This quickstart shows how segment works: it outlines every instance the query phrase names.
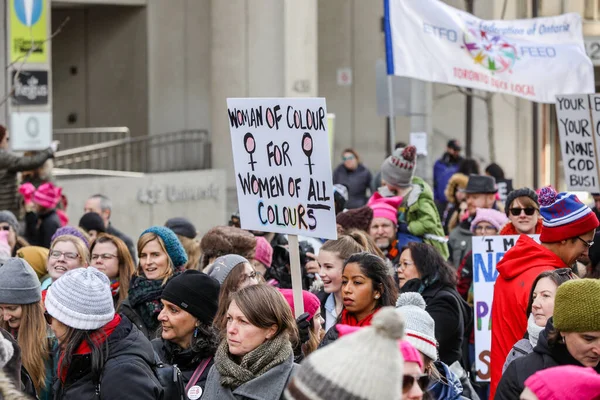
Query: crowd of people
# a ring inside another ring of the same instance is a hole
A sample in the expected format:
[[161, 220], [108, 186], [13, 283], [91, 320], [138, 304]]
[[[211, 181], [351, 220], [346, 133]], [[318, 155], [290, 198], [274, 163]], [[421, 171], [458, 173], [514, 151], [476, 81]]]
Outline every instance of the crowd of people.
[[[342, 153], [343, 162], [333, 175], [338, 239], [300, 238], [303, 314], [295, 316], [287, 235], [241, 229], [239, 215], [233, 215], [227, 226], [215, 226], [200, 238], [192, 221], [174, 216], [162, 225], [148, 227], [135, 242], [114, 227], [111, 201], [105, 194], [93, 194], [81, 207], [85, 213], [75, 227], [57, 213], [67, 200], [51, 181], [22, 188], [18, 202], [25, 212], [6, 207], [0, 215], [0, 399], [337, 399], [599, 399], [600, 388], [600, 283], [594, 251], [598, 214], [572, 194], [558, 193], [551, 188], [512, 190], [503, 202], [497, 195], [496, 177], [505, 178], [494, 164], [481, 176], [477, 162], [460, 157], [460, 143], [450, 140], [446, 154], [436, 163], [434, 188], [415, 174], [417, 159], [415, 146], [399, 145], [374, 178], [351, 148]], [[491, 385], [474, 381], [472, 236], [522, 235], [498, 264], [492, 309]]]

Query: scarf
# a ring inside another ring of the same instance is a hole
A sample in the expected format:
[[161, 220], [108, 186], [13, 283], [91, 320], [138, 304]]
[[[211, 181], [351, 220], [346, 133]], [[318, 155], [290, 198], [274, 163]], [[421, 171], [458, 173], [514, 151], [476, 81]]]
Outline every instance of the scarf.
[[544, 327], [541, 327], [535, 324], [535, 320], [533, 314], [530, 314], [527, 322], [527, 326], [528, 338], [530, 343], [534, 348], [537, 344], [540, 332], [544, 330]]
[[340, 318], [340, 324], [348, 325], [355, 327], [363, 327], [371, 325], [371, 321], [373, 317], [378, 310], [378, 309], [375, 310], [370, 314], [359, 322], [354, 315], [349, 312], [344, 308], [342, 311]]
[[[154, 331], [159, 327], [158, 315], [162, 309], [162, 305], [160, 301], [164, 285], [162, 280], [149, 280], [143, 275], [137, 275], [132, 278], [128, 294], [129, 300], [132, 307], [139, 313], [142, 320], [149, 331]], [[167, 282], [182, 272], [180, 270], [176, 270]]]
[[111, 293], [113, 298], [118, 296], [119, 292], [119, 281], [117, 280], [113, 281], [112, 281], [110, 286], [111, 290]]
[[243, 356], [239, 363], [235, 362], [231, 357], [226, 339], [223, 340], [219, 346], [215, 355], [215, 365], [221, 376], [220, 380], [220, 384], [224, 387], [234, 390], [245, 383], [257, 378], [276, 366], [281, 364], [293, 356], [293, 350], [287, 334], [280, 334], [272, 339], [266, 341], [255, 349]]

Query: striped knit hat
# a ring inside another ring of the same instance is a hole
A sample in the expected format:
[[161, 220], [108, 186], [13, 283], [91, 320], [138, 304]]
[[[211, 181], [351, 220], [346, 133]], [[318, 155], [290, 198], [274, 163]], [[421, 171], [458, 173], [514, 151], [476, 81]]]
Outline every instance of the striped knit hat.
[[400, 295], [396, 305], [397, 309], [403, 316], [405, 321], [406, 335], [404, 339], [411, 343], [416, 349], [434, 361], [438, 360], [437, 342], [435, 336], [435, 322], [428, 312], [425, 311], [426, 303], [422, 296], [416, 292], [408, 292]]
[[404, 322], [400, 315], [391, 307], [384, 307], [374, 316], [371, 326], [363, 328], [357, 332], [340, 338], [331, 344], [311, 354], [300, 366], [285, 391], [285, 398], [297, 400], [327, 400], [331, 399], [362, 400], [401, 399], [402, 392], [403, 359], [397, 342], [404, 334]]
[[540, 207], [540, 213], [543, 219], [542, 231], [540, 237], [541, 243], [551, 243], [577, 237], [578, 236], [595, 230], [600, 224], [594, 212], [579, 200], [576, 195], [564, 192], [558, 193], [551, 187], [549, 186], [541, 189], [538, 196]]
[[96, 330], [113, 320], [115, 311], [108, 277], [93, 267], [79, 268], [68, 271], [48, 288], [45, 303], [46, 310], [51, 316], [69, 327], [82, 330]]
[[417, 160], [416, 157], [416, 146], [410, 145], [404, 148], [399, 148], [394, 151], [392, 155], [387, 158], [383, 163], [381, 167], [381, 175], [383, 180], [389, 184], [398, 187], [406, 187], [410, 186], [415, 172]]

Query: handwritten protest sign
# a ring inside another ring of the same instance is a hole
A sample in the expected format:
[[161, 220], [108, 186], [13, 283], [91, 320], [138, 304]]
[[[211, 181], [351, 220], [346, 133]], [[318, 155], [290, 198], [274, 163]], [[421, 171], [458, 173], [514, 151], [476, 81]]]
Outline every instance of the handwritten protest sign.
[[[518, 235], [511, 236], [477, 236], [472, 238], [473, 276], [474, 314], [475, 363], [478, 381], [489, 381], [490, 375], [491, 331], [491, 315], [494, 287], [498, 274], [496, 266], [510, 248], [514, 246], [518, 239]], [[533, 239], [539, 242], [539, 235], [531, 235]]]
[[556, 102], [557, 118], [563, 164], [566, 185], [568, 190], [573, 191], [600, 192], [598, 170], [597, 149], [594, 136], [597, 134], [590, 113], [590, 101], [587, 94], [579, 95], [564, 95], [556, 96]]
[[331, 239], [337, 239], [332, 179], [325, 98], [231, 98], [227, 100], [241, 225], [244, 229], [300, 235]]

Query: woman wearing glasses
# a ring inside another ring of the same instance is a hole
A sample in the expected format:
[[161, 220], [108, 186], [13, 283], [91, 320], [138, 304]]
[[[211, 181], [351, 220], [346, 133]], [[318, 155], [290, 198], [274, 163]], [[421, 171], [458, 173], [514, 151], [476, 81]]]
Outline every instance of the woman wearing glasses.
[[65, 273], [70, 270], [88, 266], [89, 252], [87, 247], [80, 238], [72, 235], [63, 235], [55, 238], [52, 242], [50, 249], [46, 268], [51, 280], [43, 285], [42, 298], [45, 298], [47, 288]]
[[433, 246], [425, 243], [410, 242], [401, 253], [400, 263], [397, 269], [401, 292], [416, 292], [422, 295], [427, 305], [426, 311], [430, 314], [435, 322], [435, 336], [439, 343], [439, 355], [441, 360], [449, 366], [456, 361], [463, 363], [463, 339], [465, 335], [465, 331], [471, 321], [471, 311], [469, 306], [460, 296], [456, 289], [456, 273], [453, 269]]
[[539, 211], [538, 195], [531, 188], [524, 188], [514, 190], [508, 194], [505, 206], [506, 215], [510, 221], [501, 231], [499, 235], [540, 234], [542, 227], [542, 220]]
[[52, 399], [52, 384], [55, 375], [57, 343], [44, 320], [44, 307], [41, 300], [40, 285], [37, 275], [30, 265], [24, 260], [20, 258], [10, 258], [0, 269], [0, 327], [8, 331], [18, 342], [21, 351], [22, 363], [40, 400]]
[[107, 234], [100, 234], [96, 240], [90, 245], [91, 261], [91, 265], [95, 267], [100, 271], [106, 274], [111, 281], [111, 288], [115, 309], [118, 309], [121, 303], [128, 296], [129, 284], [131, 279], [135, 272], [135, 265], [126, 244], [122, 240], [115, 236]]
[[539, 336], [546, 326], [547, 322], [553, 315], [556, 292], [559, 286], [571, 279], [576, 279], [570, 268], [565, 268], [556, 270], [543, 272], [537, 276], [533, 283], [528, 305], [527, 312], [528, 317], [527, 330], [525, 337], [516, 343], [508, 355], [503, 368], [503, 373], [513, 360], [524, 356], [531, 353], [538, 342]]
[[367, 191], [370, 187], [372, 178], [371, 173], [360, 161], [360, 158], [355, 150], [349, 148], [342, 151], [342, 163], [337, 166], [333, 172], [333, 184], [340, 184], [345, 186], [348, 191], [348, 199], [346, 204], [346, 208], [351, 209], [362, 207], [367, 203]]

